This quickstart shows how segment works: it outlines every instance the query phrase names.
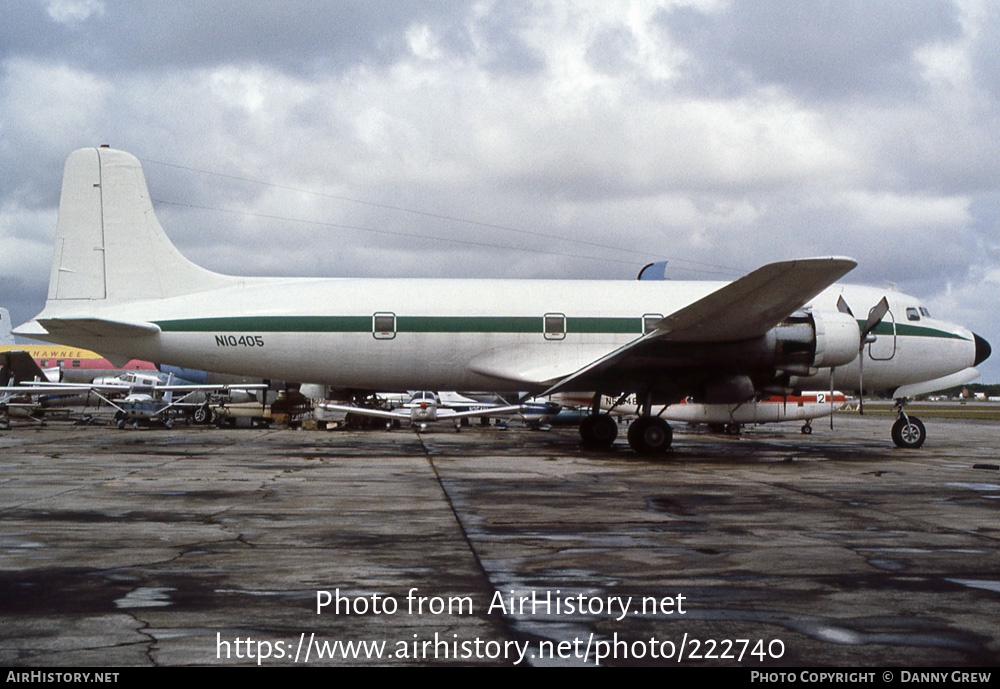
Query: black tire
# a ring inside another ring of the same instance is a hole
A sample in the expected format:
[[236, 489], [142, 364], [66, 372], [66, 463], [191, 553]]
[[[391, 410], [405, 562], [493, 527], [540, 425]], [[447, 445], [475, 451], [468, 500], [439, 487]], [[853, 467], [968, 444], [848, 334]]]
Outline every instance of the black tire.
[[607, 414], [598, 414], [596, 415], [589, 415], [583, 419], [580, 425], [580, 433], [583, 445], [598, 449], [611, 449], [618, 432], [617, 425], [612, 417]]
[[812, 433], [812, 429], [811, 425], [807, 424], [801, 427], [801, 433], [807, 435], [808, 435]]
[[918, 418], [912, 416], [904, 417], [900, 416], [893, 425], [891, 433], [894, 444], [898, 447], [908, 449], [916, 449], [921, 447], [926, 439], [926, 431], [924, 426]]
[[658, 417], [637, 418], [631, 425], [628, 432], [628, 441], [631, 448], [639, 454], [646, 455], [662, 454], [672, 445], [672, 429], [666, 421]]
[[195, 409], [192, 415], [192, 419], [196, 425], [208, 425], [212, 420], [212, 416], [213, 416], [211, 408], [207, 404], [203, 404]]

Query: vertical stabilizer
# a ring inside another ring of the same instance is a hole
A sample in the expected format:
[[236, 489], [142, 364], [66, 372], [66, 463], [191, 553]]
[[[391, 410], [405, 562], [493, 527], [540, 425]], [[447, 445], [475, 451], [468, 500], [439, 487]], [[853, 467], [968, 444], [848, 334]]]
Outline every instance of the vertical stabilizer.
[[15, 343], [12, 333], [12, 326], [9, 312], [6, 308], [0, 307], [0, 345], [14, 345]]
[[197, 292], [230, 284], [234, 279], [201, 268], [181, 255], [166, 236], [155, 215], [140, 162], [127, 152], [102, 147], [77, 150], [69, 156], [65, 166], [48, 300], [128, 300], [161, 298]]
[[101, 171], [96, 149], [81, 149], [70, 155], [65, 163], [48, 297], [49, 300], [81, 299], [102, 299], [106, 298], [105, 283], [104, 246], [101, 192]]

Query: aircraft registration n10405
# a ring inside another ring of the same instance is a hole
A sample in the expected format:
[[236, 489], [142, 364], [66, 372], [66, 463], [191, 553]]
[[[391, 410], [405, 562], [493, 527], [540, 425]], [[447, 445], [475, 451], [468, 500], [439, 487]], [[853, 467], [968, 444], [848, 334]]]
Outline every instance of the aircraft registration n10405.
[[[203, 269], [179, 254], [157, 221], [139, 160], [126, 152], [103, 147], [77, 150], [66, 159], [47, 303], [35, 320], [16, 328], [15, 334], [88, 348], [119, 362], [134, 358], [205, 370], [327, 385], [349, 393], [413, 389], [525, 391], [533, 396], [565, 391], [591, 391], [596, 401], [580, 426], [583, 439], [591, 445], [610, 446], [617, 432], [615, 421], [600, 411], [599, 395], [637, 395], [642, 411], [629, 430], [629, 445], [641, 453], [654, 454], [670, 447], [672, 434], [667, 422], [652, 413], [653, 407], [689, 398], [706, 403], [739, 403], [763, 394], [790, 394], [806, 390], [892, 389], [897, 398], [960, 384], [979, 375], [973, 367], [990, 355], [989, 343], [962, 327], [933, 318], [916, 297], [873, 288], [836, 284], [857, 262], [843, 257], [808, 258], [767, 264], [732, 282], [654, 281], [261, 278], [228, 276]], [[925, 429], [900, 406], [893, 436], [899, 446], [920, 446]]]

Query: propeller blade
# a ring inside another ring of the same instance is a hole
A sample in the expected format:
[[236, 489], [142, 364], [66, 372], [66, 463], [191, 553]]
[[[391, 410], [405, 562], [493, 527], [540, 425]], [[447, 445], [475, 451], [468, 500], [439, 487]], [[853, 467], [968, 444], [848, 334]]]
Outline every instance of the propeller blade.
[[867, 338], [882, 320], [889, 310], [889, 305], [887, 297], [883, 297], [881, 301], [873, 307], [870, 311], [864, 327], [861, 332], [861, 340], [863, 344]]
[[859, 355], [859, 415], [864, 415], [863, 406], [863, 364], [864, 360], [863, 351], [863, 343]]
[[829, 396], [830, 406], [830, 426], [831, 432], [834, 428], [833, 414], [834, 410], [833, 400], [834, 384], [834, 372], [835, 368], [831, 367], [830, 371], [829, 380], [830, 398]]
[[839, 312], [845, 313], [853, 317], [854, 315], [852, 311], [842, 295], [838, 297], [837, 307]]

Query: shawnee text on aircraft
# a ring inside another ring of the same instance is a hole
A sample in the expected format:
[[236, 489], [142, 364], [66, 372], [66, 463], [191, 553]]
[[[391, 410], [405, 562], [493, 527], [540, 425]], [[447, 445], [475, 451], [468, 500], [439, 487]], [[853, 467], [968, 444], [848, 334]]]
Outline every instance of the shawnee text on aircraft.
[[511, 405], [502, 405], [479, 402], [452, 392], [437, 393], [429, 391], [418, 391], [413, 394], [399, 407], [392, 409], [355, 405], [344, 405], [326, 402], [315, 405], [325, 410], [385, 419], [389, 421], [406, 421], [420, 430], [426, 430], [428, 423], [438, 421], [454, 421], [458, 430], [462, 419], [491, 417], [518, 413], [522, 408], [521, 404]]
[[[801, 430], [805, 435], [812, 432], [811, 420], [833, 414], [846, 404], [846, 396], [840, 391], [806, 391], [799, 395], [771, 395], [734, 404], [704, 404], [688, 398], [678, 403], [665, 406], [656, 415], [667, 420], [695, 424], [703, 424], [731, 434], [738, 434], [742, 425], [757, 425], [795, 421], [806, 421]], [[525, 407], [533, 413], [531, 420], [540, 423], [553, 423], [561, 413], [588, 408], [592, 398], [585, 394], [561, 393], [548, 398], [531, 400]], [[617, 416], [635, 416], [640, 410], [634, 395], [619, 401], [606, 395], [601, 398], [601, 412]], [[587, 411], [577, 411], [583, 415]]]
[[126, 370], [155, 371], [155, 366], [150, 362], [135, 360], [128, 361], [124, 366], [116, 367], [105, 358], [94, 352], [79, 348], [63, 346], [19, 344], [0, 345], [0, 354], [15, 352], [26, 352], [43, 371], [46, 379], [55, 382], [88, 383], [99, 377], [114, 374]]
[[[915, 296], [834, 283], [857, 264], [839, 256], [768, 263], [731, 283], [700, 281], [646, 281], [253, 278], [222, 275], [196, 266], [177, 251], [156, 219], [140, 163], [128, 153], [103, 147], [78, 150], [70, 155], [65, 166], [48, 297], [44, 310], [14, 334], [95, 349], [114, 362], [137, 358], [192, 368], [327, 385], [346, 391], [410, 390], [415, 389], [526, 391], [535, 396], [564, 391], [596, 391], [591, 414], [580, 424], [584, 441], [610, 446], [618, 428], [599, 408], [600, 395], [636, 394], [642, 402], [640, 417], [630, 426], [629, 444], [640, 453], [660, 452], [669, 447], [672, 435], [668, 422], [651, 414], [654, 405], [674, 403], [691, 396], [708, 403], [740, 403], [760, 394], [793, 394], [804, 389], [856, 391], [861, 384], [872, 389], [896, 389], [977, 374], [973, 367], [990, 355], [989, 343], [965, 328], [931, 317]], [[894, 437], [909, 447], [922, 444], [925, 431], [900, 408]]]

